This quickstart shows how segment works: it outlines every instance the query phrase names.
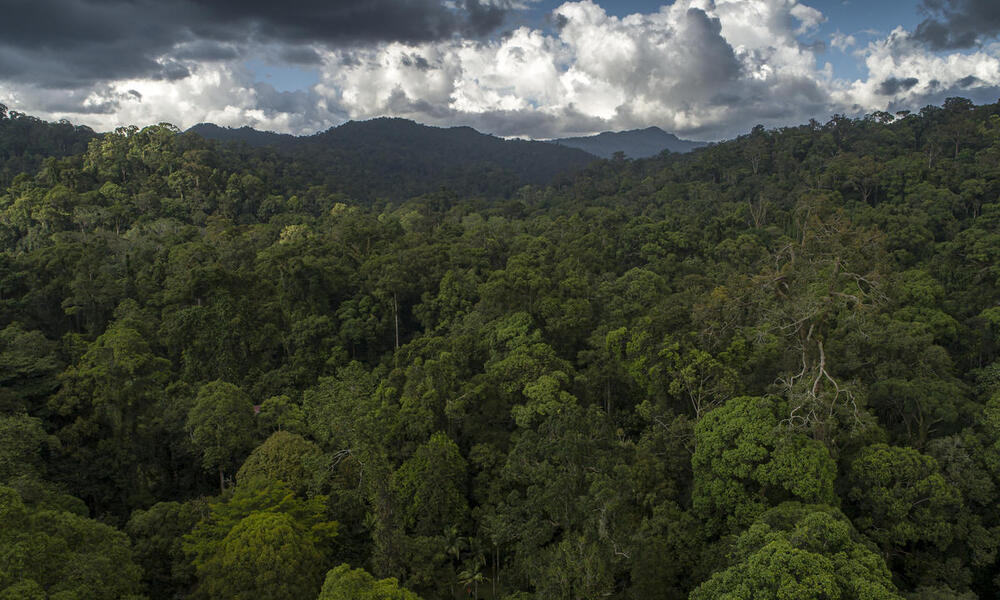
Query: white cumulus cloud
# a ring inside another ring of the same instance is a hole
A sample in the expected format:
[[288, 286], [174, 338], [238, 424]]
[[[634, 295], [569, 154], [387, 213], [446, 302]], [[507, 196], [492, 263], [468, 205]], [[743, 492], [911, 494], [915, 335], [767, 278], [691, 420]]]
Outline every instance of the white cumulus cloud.
[[[861, 48], [854, 37], [838, 32], [829, 37], [831, 46], [845, 53], [850, 48], [868, 73], [854, 81], [837, 79], [830, 64], [822, 60], [822, 45], [807, 40], [827, 18], [818, 10], [797, 0], [678, 0], [651, 13], [615, 17], [591, 0], [562, 3], [552, 14], [550, 29], [523, 26], [487, 39], [446, 38], [413, 43], [384, 42], [348, 47], [308, 45], [318, 59], [319, 83], [306, 90], [282, 92], [255, 79], [239, 59], [217, 52], [212, 60], [188, 58], [180, 51], [160, 57], [161, 63], [184, 76], [114, 81], [77, 90], [56, 90], [0, 81], [0, 102], [48, 118], [66, 117], [106, 131], [120, 124], [168, 121], [184, 128], [201, 121], [307, 134], [348, 120], [391, 115], [439, 125], [463, 124], [503, 136], [558, 137], [656, 125], [690, 138], [717, 139], [741, 134], [757, 123], [776, 127], [832, 115], [919, 107], [951, 95], [965, 95], [984, 102], [1000, 83], [1000, 45], [987, 45], [963, 52], [933, 52], [901, 27]], [[282, 47], [271, 54], [294, 53], [296, 47]]]

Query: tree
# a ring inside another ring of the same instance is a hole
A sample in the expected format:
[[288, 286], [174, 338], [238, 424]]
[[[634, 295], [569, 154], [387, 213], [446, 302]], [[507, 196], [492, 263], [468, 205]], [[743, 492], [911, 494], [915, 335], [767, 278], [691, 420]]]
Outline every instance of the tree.
[[42, 332], [37, 330], [28, 331], [15, 322], [0, 331], [0, 409], [9, 412], [26, 411], [36, 403], [40, 402], [60, 386], [56, 375], [64, 367], [56, 353], [56, 344], [46, 338]]
[[199, 565], [199, 591], [207, 598], [246, 600], [265, 598], [276, 600], [295, 600], [314, 597], [320, 589], [325, 560], [324, 554], [317, 546], [307, 527], [296, 521], [292, 515], [281, 512], [253, 512], [234, 526], [222, 541], [216, 553]]
[[961, 143], [976, 132], [976, 123], [973, 119], [972, 111], [974, 104], [968, 99], [960, 97], [950, 97], [945, 100], [943, 109], [947, 119], [943, 125], [942, 129], [945, 136], [954, 143], [954, 158], [958, 160]]
[[286, 395], [270, 397], [262, 403], [258, 417], [261, 425], [260, 429], [268, 433], [276, 431], [289, 431], [293, 433], [300, 433], [306, 430], [303, 412], [301, 406], [295, 403]]
[[714, 574], [691, 593], [690, 600], [712, 600], [720, 598], [735, 600], [827, 600], [835, 598], [843, 600], [902, 600], [893, 583], [890, 573], [881, 557], [869, 546], [840, 512], [827, 506], [786, 503], [763, 513], [753, 525], [736, 540], [732, 556], [733, 565]]
[[401, 523], [415, 534], [426, 536], [439, 534], [451, 525], [462, 525], [468, 514], [466, 498], [466, 465], [457, 445], [444, 433], [438, 432], [431, 436], [430, 440], [418, 447], [413, 456], [403, 463], [392, 476], [392, 488], [403, 508]]
[[321, 454], [320, 449], [313, 443], [299, 435], [278, 430], [254, 450], [243, 463], [236, 475], [237, 484], [241, 485], [256, 478], [262, 478], [268, 481], [281, 481], [286, 483], [294, 490], [303, 493], [314, 475], [310, 469]]
[[9, 415], [0, 414], [0, 484], [20, 476], [38, 476], [43, 468], [43, 451], [49, 446], [56, 446], [58, 441], [45, 433], [41, 420], [23, 414]]
[[58, 478], [69, 483], [74, 491], [90, 503], [99, 512], [112, 509], [126, 516], [133, 506], [150, 501], [157, 484], [168, 478], [164, 445], [156, 440], [161, 428], [156, 425], [165, 409], [163, 405], [165, 388], [170, 377], [170, 363], [153, 352], [144, 336], [138, 331], [122, 323], [115, 323], [87, 347], [83, 356], [59, 376], [63, 387], [47, 401], [53, 420], [59, 427], [57, 434], [61, 444]]
[[74, 513], [25, 502], [19, 492], [10, 487], [0, 486], [0, 565], [0, 598], [85, 598], [97, 600], [141, 599], [141, 571], [133, 561], [127, 536], [114, 528]]
[[749, 525], [768, 508], [787, 500], [797, 500], [810, 503], [836, 504], [837, 500], [833, 489], [836, 467], [825, 446], [782, 424], [781, 413], [784, 404], [774, 398], [738, 397], [707, 414], [695, 427], [695, 450], [692, 460], [694, 483], [692, 502], [695, 511], [708, 520], [710, 528], [720, 532], [735, 532]]
[[170, 600], [188, 592], [195, 583], [195, 571], [183, 552], [183, 536], [189, 533], [208, 510], [208, 504], [200, 499], [184, 503], [172, 502], [160, 502], [147, 509], [134, 511], [125, 527], [125, 532], [132, 538], [135, 561], [143, 570], [143, 580], [153, 600]]
[[210, 503], [208, 514], [183, 539], [184, 549], [197, 573], [199, 592], [209, 598], [257, 598], [266, 597], [294, 599], [313, 596], [318, 592], [326, 562], [332, 556], [334, 539], [337, 533], [338, 524], [328, 518], [325, 496], [316, 496], [306, 499], [299, 498], [283, 483], [257, 480], [250, 484], [237, 487], [230, 497]]
[[188, 415], [187, 425], [195, 445], [202, 451], [204, 468], [210, 470], [218, 469], [220, 489], [220, 493], [225, 492], [225, 471], [234, 468], [238, 462], [252, 447], [255, 429], [253, 418], [253, 405], [239, 387], [227, 382], [217, 381], [202, 386]]
[[[879, 545], [894, 571], [905, 575], [907, 582], [914, 586], [920, 583], [935, 584], [956, 576], [956, 566], [944, 564], [954, 558], [959, 561], [958, 553], [949, 551], [950, 545], [967, 532], [964, 526], [966, 511], [960, 492], [942, 477], [936, 460], [913, 449], [879, 444], [874, 444], [863, 449], [850, 465], [847, 475], [849, 484], [847, 509], [858, 529]], [[939, 566], [933, 569], [928, 568], [931, 563]], [[968, 583], [960, 580], [952, 583]]]
[[416, 594], [398, 586], [398, 582], [393, 578], [378, 580], [362, 569], [352, 569], [348, 564], [343, 564], [328, 572], [320, 594], [318, 600], [421, 600]]

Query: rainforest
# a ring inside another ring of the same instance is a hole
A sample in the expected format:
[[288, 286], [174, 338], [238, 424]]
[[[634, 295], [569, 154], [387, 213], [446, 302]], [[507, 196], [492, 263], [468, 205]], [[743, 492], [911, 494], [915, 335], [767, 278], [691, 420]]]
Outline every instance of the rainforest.
[[684, 154], [599, 159], [568, 146], [496, 139], [466, 128], [436, 129], [393, 118], [354, 123], [314, 136], [215, 140], [165, 124], [103, 133], [0, 109], [0, 595], [2, 599], [548, 600], [617, 599], [983, 600], [1000, 597], [1000, 108], [955, 97], [916, 112], [877, 113], [749, 133]]

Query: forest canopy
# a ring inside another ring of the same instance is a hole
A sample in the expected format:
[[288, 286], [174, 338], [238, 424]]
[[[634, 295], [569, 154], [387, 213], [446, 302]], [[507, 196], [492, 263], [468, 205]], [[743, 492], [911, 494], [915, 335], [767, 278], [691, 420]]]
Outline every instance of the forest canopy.
[[[882, 113], [751, 133], [683, 155], [594, 161], [581, 170], [525, 185], [481, 163], [472, 171], [431, 169], [407, 181], [409, 164], [337, 150], [301, 153], [218, 143], [164, 124], [104, 133], [1, 111], [0, 130], [0, 598], [89, 598], [640, 599], [986, 599], [1000, 596], [1000, 109], [951, 98], [915, 113]], [[429, 188], [426, 172], [449, 175]], [[445, 149], [421, 160], [450, 160]]]

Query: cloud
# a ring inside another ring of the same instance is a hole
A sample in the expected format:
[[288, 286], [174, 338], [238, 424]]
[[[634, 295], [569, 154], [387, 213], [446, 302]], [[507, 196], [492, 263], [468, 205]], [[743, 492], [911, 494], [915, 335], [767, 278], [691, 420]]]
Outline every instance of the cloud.
[[831, 93], [835, 102], [855, 111], [914, 109], [930, 104], [939, 104], [948, 96], [964, 96], [979, 102], [995, 102], [997, 97], [995, 91], [1000, 84], [1000, 45], [994, 44], [982, 47], [974, 52], [954, 52], [945, 54], [934, 51], [921, 39], [900, 27], [891, 32], [887, 37], [873, 41], [861, 51], [869, 76], [864, 80], [857, 80]]
[[818, 10], [802, 4], [795, 4], [788, 10], [791, 15], [800, 21], [800, 26], [794, 31], [798, 35], [802, 35], [814, 29], [827, 20], [825, 16]]
[[[1000, 87], [1000, 44], [981, 43], [974, 51], [942, 53], [901, 27], [861, 47], [853, 37], [834, 33], [830, 43], [864, 62], [866, 76], [852, 81], [834, 78], [832, 65], [817, 61], [823, 47], [800, 39], [825, 19], [821, 13], [794, 0], [679, 0], [652, 13], [614, 17], [590, 0], [563, 3], [553, 11], [548, 28], [518, 27], [496, 36], [475, 37], [459, 34], [424, 40], [389, 39], [363, 44], [323, 42], [297, 17], [268, 18], [267, 7], [253, 3], [235, 11], [236, 22], [271, 21], [269, 26], [244, 35], [244, 40], [209, 34], [213, 21], [153, 60], [154, 66], [105, 80], [60, 87], [41, 81], [0, 80], [0, 102], [47, 119], [69, 118], [103, 131], [124, 124], [169, 121], [183, 128], [204, 121], [301, 134], [314, 132], [348, 120], [390, 115], [438, 125], [468, 125], [497, 135], [541, 138], [570, 136], [656, 125], [690, 138], [719, 139], [741, 134], [755, 124], [782, 126], [840, 113], [855, 115], [878, 110], [915, 109], [957, 95], [993, 102]], [[303, 65], [318, 73], [317, 84], [299, 91], [281, 91], [257, 80], [245, 63], [248, 53], [270, 64]], [[504, 0], [477, 3], [471, 10], [513, 11], [520, 5]], [[471, 4], [442, 4], [445, 11], [468, 11]], [[327, 41], [341, 34], [326, 31]]]
[[74, 89], [52, 89], [35, 86], [11, 86], [0, 82], [0, 102], [13, 107], [33, 106], [32, 113], [48, 119], [70, 117], [72, 121], [86, 124], [99, 131], [107, 131], [121, 125], [169, 122], [184, 128], [200, 122], [212, 122], [225, 126], [249, 125], [261, 129], [290, 132], [298, 134], [312, 133], [344, 120], [346, 114], [325, 108], [314, 92], [306, 90], [289, 92], [277, 90], [268, 83], [254, 81], [253, 73], [237, 65], [225, 63], [208, 63], [193, 67], [189, 76], [179, 80], [140, 78], [96, 85], [86, 90]]
[[919, 79], [912, 77], [901, 79], [895, 77], [891, 77], [879, 83], [877, 90], [877, 94], [888, 96], [895, 96], [901, 92], [907, 91], [911, 89], [919, 83]]
[[[559, 5], [551, 19], [557, 26], [552, 33], [521, 26], [499, 39], [483, 41], [457, 40], [423, 44], [394, 43], [361, 50], [331, 51], [316, 92], [356, 119], [388, 114], [439, 124], [464, 123], [502, 135], [546, 137], [656, 124], [678, 132], [718, 136], [736, 133], [748, 118], [776, 121], [825, 109], [822, 85], [828, 74], [816, 69], [814, 53], [797, 40], [797, 31], [823, 21], [818, 11], [787, 0], [718, 1], [714, 3], [680, 0], [653, 13], [614, 17], [593, 2], [586, 0]], [[419, 65], [410, 59], [411, 55], [425, 58]]]
[[50, 88], [80, 88], [104, 82], [137, 77], [180, 79], [190, 73], [190, 62], [232, 60], [246, 54], [248, 45], [288, 46], [282, 57], [297, 64], [315, 64], [318, 55], [308, 45], [360, 45], [396, 41], [416, 43], [459, 37], [476, 38], [492, 32], [503, 23], [508, 13], [520, 5], [508, 0], [465, 0], [449, 3], [433, 0], [308, 0], [296, 2], [295, 6], [264, 0], [8, 0], [0, 23], [0, 79]]
[[1000, 3], [995, 0], [923, 0], [921, 8], [929, 16], [919, 24], [913, 34], [913, 39], [926, 44], [934, 50], [943, 50], [971, 48], [984, 41], [994, 37], [1000, 32]]
[[160, 59], [174, 44], [193, 40], [188, 30], [176, 27], [178, 23], [194, 16], [185, 5], [168, 8], [163, 4], [147, 0], [94, 2], [82, 0], [14, 0], [15, 7], [6, 6], [0, 24], [0, 80], [14, 81], [55, 88], [81, 87], [92, 83], [140, 75], [154, 77], [169, 77], [168, 68], [174, 64]]
[[831, 40], [830, 45], [839, 50], [845, 53], [857, 43], [856, 38], [852, 35], [846, 35], [838, 30], [830, 36]]

